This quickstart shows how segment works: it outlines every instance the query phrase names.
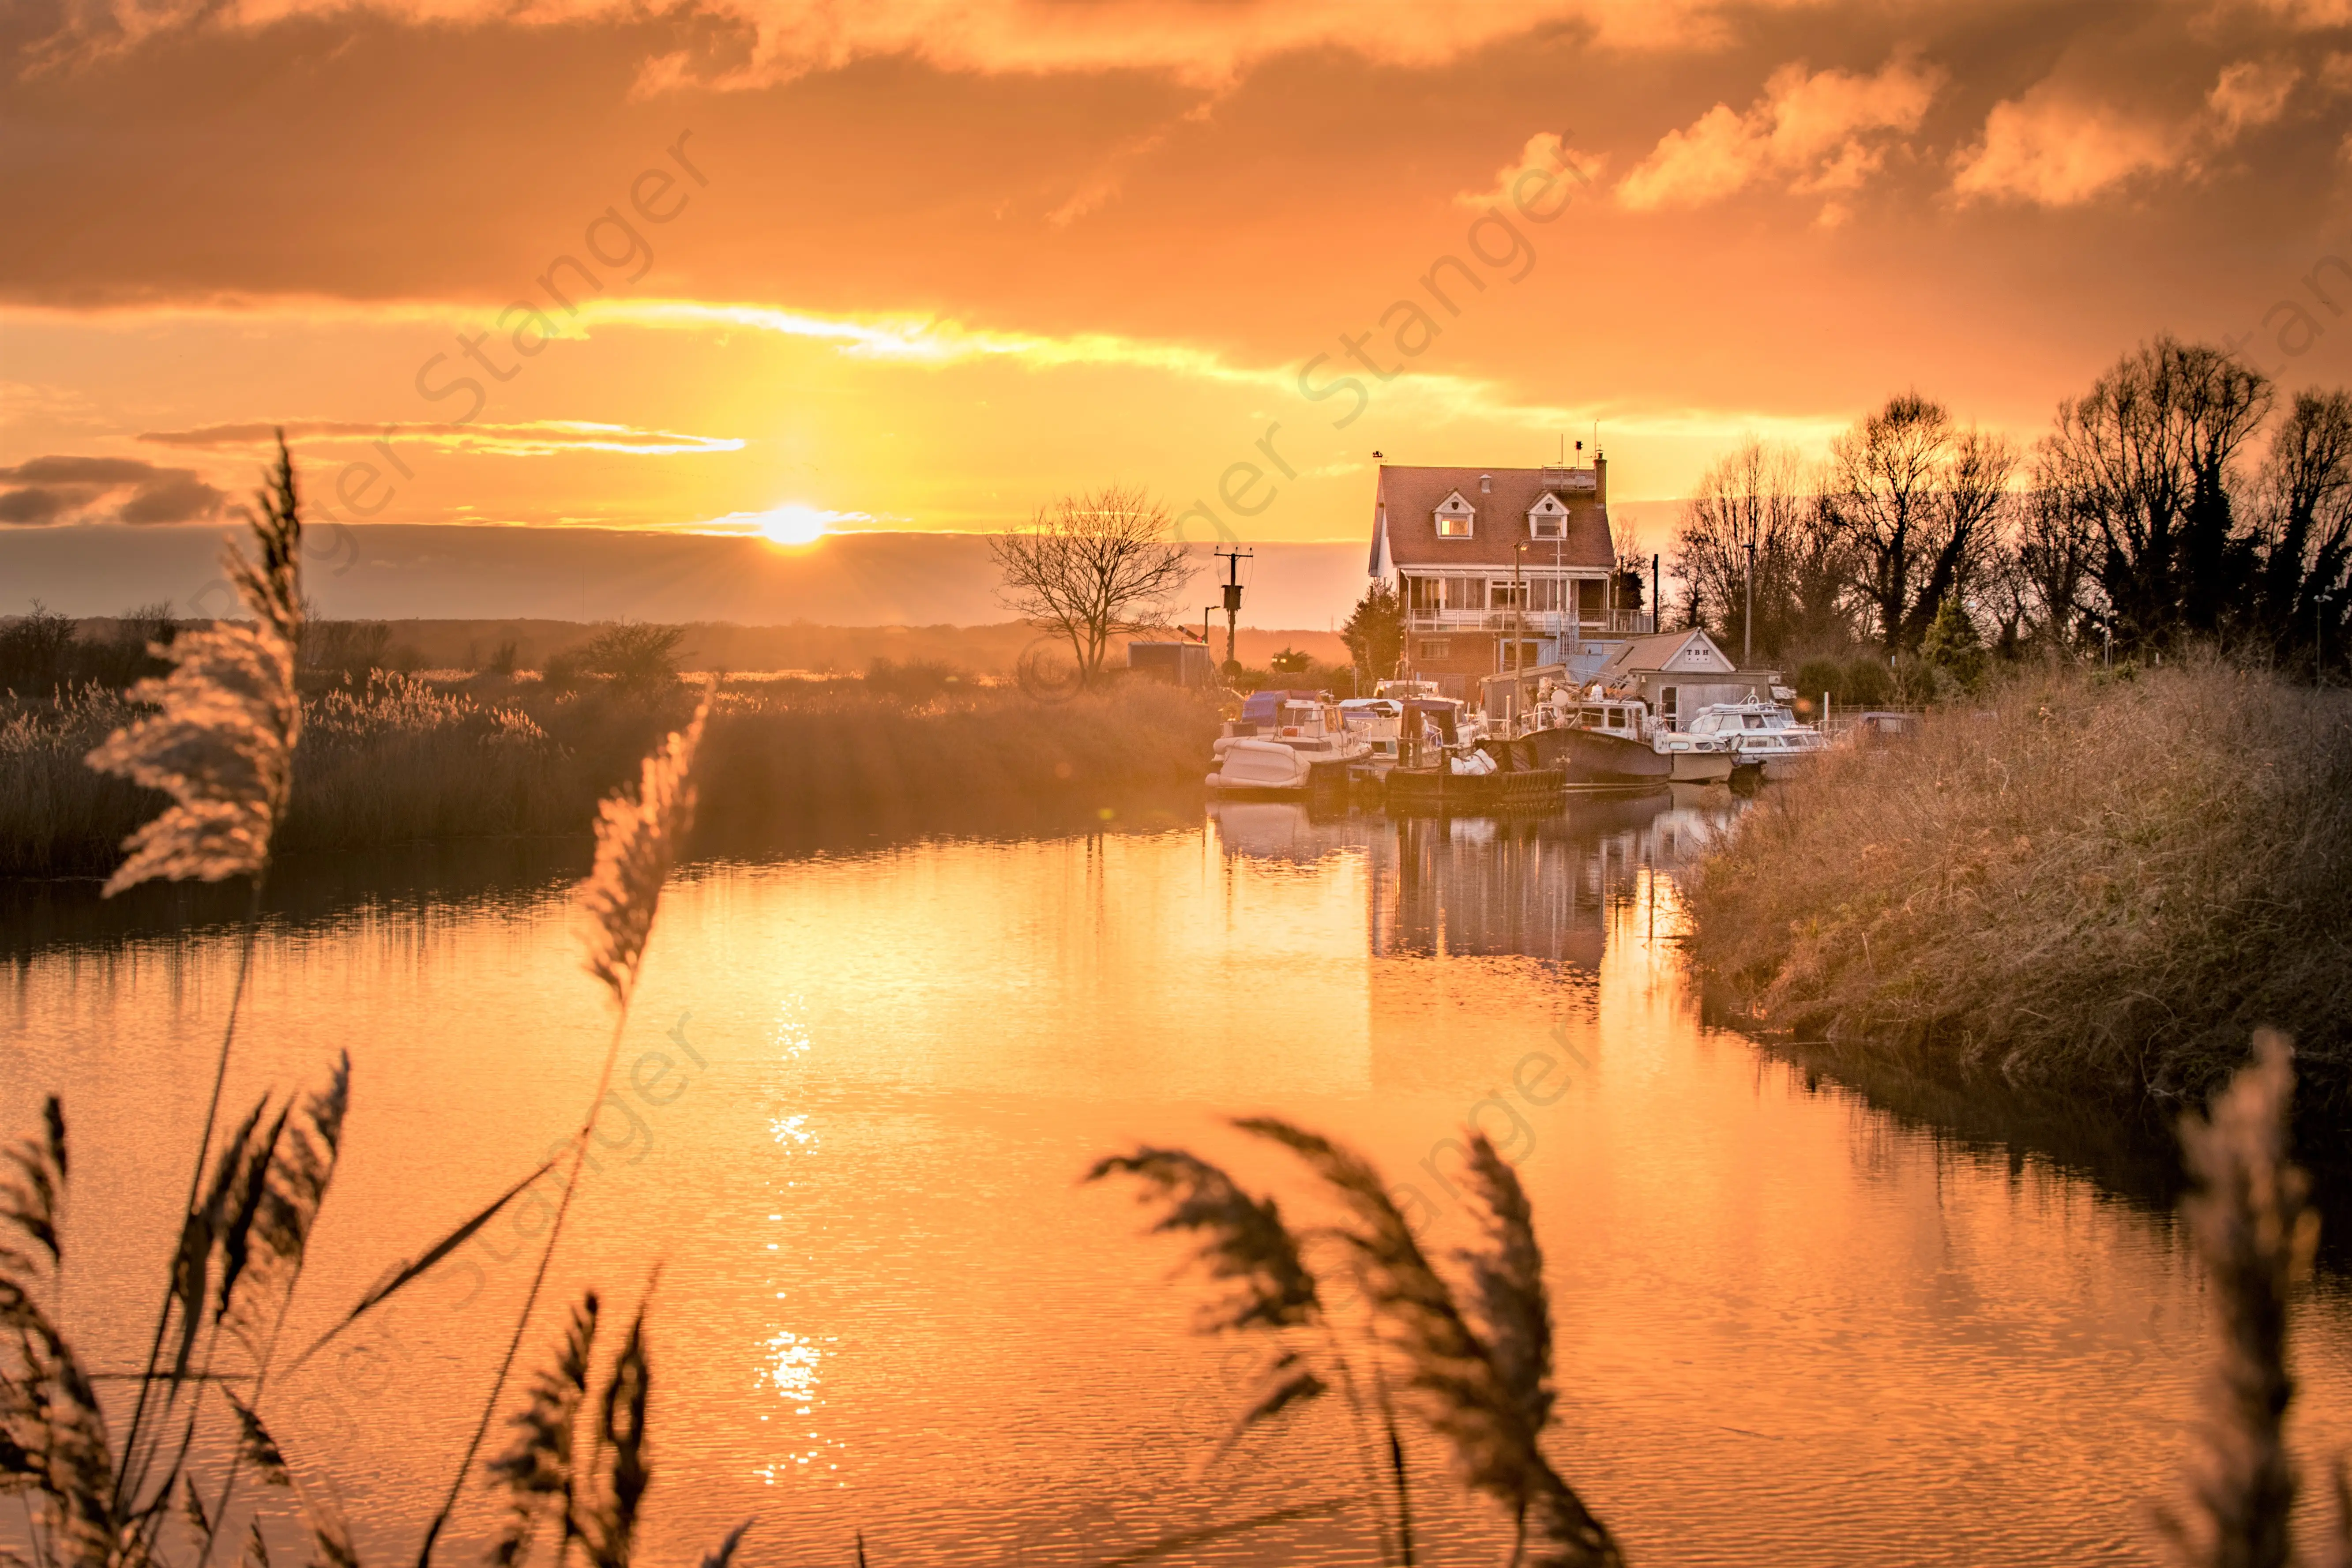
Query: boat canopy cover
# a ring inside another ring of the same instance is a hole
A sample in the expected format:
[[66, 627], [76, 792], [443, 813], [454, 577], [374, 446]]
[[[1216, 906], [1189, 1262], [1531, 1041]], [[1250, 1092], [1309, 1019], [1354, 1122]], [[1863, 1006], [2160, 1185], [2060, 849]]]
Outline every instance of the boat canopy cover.
[[1241, 717], [1244, 721], [1260, 724], [1272, 724], [1277, 722], [1282, 704], [1287, 700], [1316, 701], [1321, 695], [1317, 691], [1276, 689], [1269, 689], [1252, 693], [1244, 700]]

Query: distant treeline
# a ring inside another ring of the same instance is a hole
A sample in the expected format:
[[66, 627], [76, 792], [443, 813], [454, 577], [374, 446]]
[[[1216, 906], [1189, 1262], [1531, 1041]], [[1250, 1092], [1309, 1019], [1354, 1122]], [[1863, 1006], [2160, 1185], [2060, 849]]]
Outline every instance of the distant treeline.
[[[984, 678], [1009, 677], [1041, 634], [1022, 623], [966, 626], [740, 626], [724, 623], [692, 623], [672, 627], [674, 661], [687, 670], [862, 673], [879, 658], [894, 666], [929, 665]], [[313, 618], [305, 628], [300, 655], [308, 683], [365, 681], [371, 671], [466, 670], [499, 674], [581, 668], [594, 643], [629, 623], [589, 623], [540, 619], [352, 621]], [[0, 617], [0, 689], [45, 697], [58, 687], [92, 682], [111, 690], [163, 668], [144, 652], [150, 642], [168, 643], [180, 626], [168, 604], [145, 606], [120, 616], [75, 620], [33, 605], [28, 612]], [[1345, 645], [1329, 631], [1244, 629], [1239, 636], [1239, 656], [1245, 665], [1262, 669], [1283, 649], [1303, 650], [1322, 667], [1347, 662]]]
[[1752, 441], [1712, 466], [1683, 510], [1672, 556], [1683, 595], [1664, 623], [1708, 626], [1737, 654], [1751, 629], [1755, 657], [1789, 664], [1867, 647], [1903, 680], [1930, 691], [1998, 657], [2034, 649], [2145, 660], [2196, 644], [2216, 645], [2303, 677], [2352, 667], [2352, 393], [2311, 389], [2289, 395], [2225, 350], [2162, 336], [2123, 356], [2084, 393], [2061, 402], [2049, 430], [2027, 451], [1997, 434], [1960, 425], [1945, 406], [1913, 391], [1895, 395], [1834, 441], [1826, 462], [1810, 468], [1790, 447]]

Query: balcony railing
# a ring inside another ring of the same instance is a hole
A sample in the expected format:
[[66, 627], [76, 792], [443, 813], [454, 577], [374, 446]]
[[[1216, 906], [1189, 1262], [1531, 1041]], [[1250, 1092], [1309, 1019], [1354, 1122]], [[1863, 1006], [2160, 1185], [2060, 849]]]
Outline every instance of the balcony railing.
[[1433, 633], [1480, 631], [1509, 634], [1516, 629], [1524, 637], [1591, 639], [1649, 634], [1654, 628], [1652, 616], [1644, 612], [1622, 611], [1580, 616], [1570, 611], [1436, 610], [1413, 609], [1406, 613], [1406, 630], [1417, 633]]

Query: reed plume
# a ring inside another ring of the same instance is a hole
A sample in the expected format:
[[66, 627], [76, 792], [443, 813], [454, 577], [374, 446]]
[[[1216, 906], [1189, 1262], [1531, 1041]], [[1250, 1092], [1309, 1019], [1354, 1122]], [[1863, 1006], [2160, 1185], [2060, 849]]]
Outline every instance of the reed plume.
[[1528, 1207], [1515, 1176], [1481, 1133], [1468, 1130], [1474, 1192], [1485, 1208], [1493, 1250], [1471, 1258], [1484, 1334], [1427, 1257], [1374, 1166], [1355, 1152], [1275, 1118], [1237, 1121], [1241, 1130], [1284, 1145], [1303, 1160], [1339, 1202], [1351, 1221], [1335, 1233], [1349, 1253], [1370, 1310], [1374, 1332], [1398, 1360], [1423, 1421], [1449, 1443], [1463, 1479], [1511, 1510], [1521, 1538], [1513, 1558], [1544, 1568], [1613, 1568], [1623, 1561], [1612, 1535], [1550, 1465], [1538, 1442], [1551, 1410], [1549, 1315]]
[[173, 804], [123, 841], [128, 857], [103, 886], [108, 897], [151, 879], [218, 880], [242, 875], [258, 878], [268, 861], [272, 837], [286, 809], [302, 721], [295, 682], [296, 649], [303, 619], [299, 584], [300, 522], [294, 471], [280, 432], [278, 466], [247, 516], [258, 559], [229, 547], [223, 564], [254, 625], [222, 622], [149, 648], [153, 657], [172, 661], [169, 674], [138, 681], [126, 695], [157, 710], [116, 731], [87, 756], [89, 767], [166, 794]]
[[577, 888], [576, 900], [587, 918], [588, 970], [611, 989], [616, 1001], [625, 1007], [679, 842], [691, 828], [696, 801], [691, 770], [710, 707], [706, 696], [684, 731], [672, 733], [656, 752], [643, 760], [640, 788], [635, 800], [624, 795], [608, 797], [600, 804], [593, 871]]
[[[288, 803], [302, 712], [295, 683], [295, 648], [301, 628], [299, 499], [289, 452], [279, 431], [277, 464], [247, 516], [257, 555], [228, 548], [224, 565], [252, 625], [221, 622], [149, 650], [173, 666], [167, 676], [139, 682], [129, 694], [157, 710], [111, 735], [85, 759], [92, 768], [165, 793], [172, 804], [124, 841], [127, 858], [104, 886], [108, 897], [150, 879], [216, 880], [245, 875], [251, 895], [210, 1096], [184, 1201], [182, 1237], [122, 1443], [123, 1462], [113, 1479], [109, 1517], [149, 1544], [175, 1493], [194, 1428], [193, 1415], [171, 1457], [149, 1416], [159, 1390], [167, 1410], [175, 1403], [194, 1350], [215, 1241], [224, 1236], [231, 1195], [255, 1201], [261, 1177], [251, 1162], [269, 1158], [241, 1140], [222, 1156], [208, 1202], [204, 1190], [238, 1016], [258, 928], [261, 891], [276, 830]], [[181, 1338], [168, 1377], [159, 1372], [176, 1312]], [[141, 1500], [158, 1462], [164, 1473]]]
[[616, 795], [603, 801], [596, 827], [597, 844], [591, 873], [578, 887], [574, 897], [584, 916], [589, 972], [612, 990], [618, 1014], [587, 1110], [572, 1140], [570, 1163], [554, 1215], [506, 1351], [469, 1440], [421, 1545], [417, 1568], [427, 1567], [494, 1415], [567, 1220], [598, 1109], [607, 1094], [644, 951], [655, 922], [661, 892], [685, 836], [691, 828], [695, 801], [692, 766], [711, 704], [707, 691], [684, 731], [673, 732], [643, 763], [637, 796]]
[[[543, 1521], [553, 1515], [556, 1568], [562, 1568], [576, 1543], [592, 1568], [629, 1568], [644, 1498], [651, 1479], [646, 1441], [650, 1371], [641, 1304], [589, 1416], [600, 1315], [599, 1297], [590, 1290], [574, 1309], [553, 1365], [535, 1375], [529, 1404], [510, 1419], [519, 1433], [512, 1447], [487, 1466], [489, 1482], [507, 1490], [510, 1519], [487, 1560], [499, 1568], [521, 1568]], [[703, 1559], [704, 1568], [726, 1568], [751, 1521], [746, 1519]]]
[[[1114, 1173], [1132, 1174], [1144, 1185], [1143, 1198], [1164, 1205], [1152, 1233], [1193, 1232], [1201, 1237], [1192, 1259], [1213, 1281], [1234, 1281], [1234, 1289], [1200, 1309], [1195, 1328], [1204, 1333], [1260, 1330], [1271, 1334], [1319, 1322], [1321, 1315], [1316, 1279], [1304, 1262], [1298, 1240], [1286, 1226], [1274, 1198], [1255, 1199], [1223, 1170], [1184, 1151], [1141, 1147], [1130, 1155], [1107, 1157], [1095, 1164], [1084, 1179], [1093, 1183]], [[1328, 1385], [1297, 1348], [1276, 1339], [1250, 1404], [1235, 1422], [1234, 1434], [1328, 1392]]]
[[65, 1124], [58, 1099], [50, 1095], [45, 1103], [44, 1137], [19, 1141], [5, 1152], [7, 1184], [0, 1192], [0, 1219], [14, 1235], [0, 1244], [0, 1490], [37, 1493], [40, 1519], [33, 1548], [57, 1564], [98, 1568], [114, 1562], [120, 1536], [112, 1507], [115, 1466], [106, 1421], [82, 1363], [40, 1300], [45, 1290], [54, 1303], [64, 1264], [61, 1212], [68, 1169]]
[[2182, 1563], [2197, 1568], [2284, 1568], [2292, 1559], [2289, 1517], [2298, 1479], [2284, 1441], [2284, 1419], [2294, 1391], [2285, 1361], [2290, 1297], [2308, 1268], [2316, 1237], [2318, 1215], [2307, 1205], [2307, 1180], [2287, 1156], [2288, 1116], [2294, 1084], [2291, 1048], [2284, 1036], [2265, 1029], [2254, 1037], [2254, 1062], [2242, 1068], [2205, 1118], [2185, 1117], [2180, 1133], [2197, 1189], [2184, 1205], [2191, 1237], [2210, 1280], [2219, 1344], [2208, 1384], [2200, 1459], [2190, 1476], [2185, 1508], [2161, 1512], [2158, 1521]]

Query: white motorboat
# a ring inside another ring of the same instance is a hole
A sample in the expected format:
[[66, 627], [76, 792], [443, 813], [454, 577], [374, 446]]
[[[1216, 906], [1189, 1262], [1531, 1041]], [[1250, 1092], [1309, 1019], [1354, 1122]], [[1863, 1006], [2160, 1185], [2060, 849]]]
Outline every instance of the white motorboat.
[[1370, 742], [1349, 728], [1339, 708], [1316, 697], [1277, 692], [1255, 694], [1244, 705], [1242, 718], [1226, 722], [1223, 732], [1213, 744], [1213, 769], [1204, 781], [1213, 790], [1302, 793], [1312, 785], [1344, 784], [1350, 766], [1370, 757]]
[[1782, 778], [1822, 751], [1826, 743], [1817, 728], [1799, 723], [1787, 707], [1752, 697], [1740, 702], [1714, 704], [1702, 708], [1690, 725], [1688, 733], [1728, 742], [1739, 767], [1758, 766], [1765, 778]]
[[1376, 782], [1401, 761], [1403, 700], [1392, 696], [1348, 699], [1339, 703], [1342, 722], [1349, 733], [1363, 741], [1370, 749], [1362, 765]]
[[1739, 761], [1731, 737], [1662, 729], [1654, 729], [1650, 741], [1654, 750], [1668, 760], [1671, 783], [1708, 783], [1728, 781]]

